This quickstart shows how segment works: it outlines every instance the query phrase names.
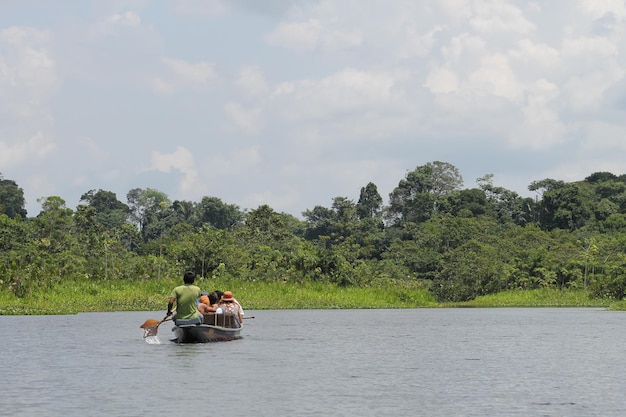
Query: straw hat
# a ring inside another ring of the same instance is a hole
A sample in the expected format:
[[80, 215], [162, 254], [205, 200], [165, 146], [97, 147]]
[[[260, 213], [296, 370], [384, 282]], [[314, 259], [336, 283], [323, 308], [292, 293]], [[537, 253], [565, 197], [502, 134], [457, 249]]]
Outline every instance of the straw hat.
[[221, 301], [228, 302], [232, 302], [234, 301], [234, 297], [231, 291], [225, 291], [222, 296], [221, 299]]

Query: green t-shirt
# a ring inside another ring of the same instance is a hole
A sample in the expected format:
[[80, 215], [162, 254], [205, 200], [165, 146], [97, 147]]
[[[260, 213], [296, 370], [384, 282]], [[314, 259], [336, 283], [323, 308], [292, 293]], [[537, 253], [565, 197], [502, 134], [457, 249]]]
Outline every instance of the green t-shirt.
[[198, 317], [197, 305], [196, 301], [200, 295], [201, 289], [194, 285], [186, 284], [174, 288], [171, 294], [171, 297], [176, 299], [176, 319], [184, 320]]

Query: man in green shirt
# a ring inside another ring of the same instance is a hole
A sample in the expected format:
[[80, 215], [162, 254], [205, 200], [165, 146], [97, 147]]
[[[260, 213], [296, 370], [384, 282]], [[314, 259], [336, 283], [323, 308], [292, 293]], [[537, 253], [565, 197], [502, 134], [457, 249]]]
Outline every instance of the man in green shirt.
[[183, 278], [184, 284], [174, 288], [169, 299], [166, 317], [172, 315], [172, 309], [175, 303], [176, 307], [176, 313], [174, 317], [174, 322], [177, 323], [184, 320], [185, 324], [200, 324], [201, 322], [197, 307], [197, 300], [201, 292], [200, 288], [192, 284], [195, 282], [195, 274], [190, 271], [186, 271]]

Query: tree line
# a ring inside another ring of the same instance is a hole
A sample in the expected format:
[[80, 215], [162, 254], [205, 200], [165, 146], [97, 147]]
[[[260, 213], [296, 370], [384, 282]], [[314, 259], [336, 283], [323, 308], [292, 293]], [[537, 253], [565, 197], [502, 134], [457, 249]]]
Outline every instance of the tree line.
[[246, 211], [217, 197], [205, 196], [199, 202], [172, 200], [164, 193], [152, 188], [129, 190], [123, 203], [111, 190], [88, 190], [73, 211], [59, 195], [40, 199], [41, 212], [33, 217], [27, 216], [23, 192], [16, 182], [0, 176], [0, 288], [21, 297], [40, 288], [50, 288], [60, 280], [87, 279], [96, 281], [133, 280], [178, 276], [188, 268], [203, 277], [218, 277], [244, 281], [260, 280], [289, 282], [323, 281], [345, 286], [392, 285], [405, 280], [424, 286], [440, 301], [466, 301], [479, 296], [510, 289], [559, 288], [583, 288], [594, 297], [623, 299], [626, 294], [626, 176], [603, 172], [593, 173], [581, 181], [571, 182], [549, 179], [531, 182], [528, 189], [537, 193], [536, 198], [522, 197], [515, 192], [493, 184], [493, 174], [477, 179], [475, 188], [463, 188], [463, 180], [457, 168], [448, 162], [433, 161], [409, 171], [389, 195], [387, 206], [373, 182], [361, 187], [358, 202], [344, 197], [333, 197], [331, 207], [317, 206], [302, 212], [303, 220], [265, 205]]

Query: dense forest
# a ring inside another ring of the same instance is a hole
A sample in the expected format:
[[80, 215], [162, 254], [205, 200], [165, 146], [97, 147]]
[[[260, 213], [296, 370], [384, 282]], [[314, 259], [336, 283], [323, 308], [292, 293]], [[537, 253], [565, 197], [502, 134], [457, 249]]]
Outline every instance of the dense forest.
[[529, 190], [537, 193], [536, 199], [520, 197], [516, 192], [494, 185], [492, 174], [476, 180], [477, 188], [465, 189], [458, 169], [450, 163], [435, 161], [409, 171], [389, 195], [387, 206], [373, 182], [361, 187], [358, 201], [335, 196], [330, 207], [317, 206], [302, 213], [302, 220], [264, 205], [252, 210], [243, 210], [216, 197], [206, 196], [199, 202], [170, 200], [166, 194], [155, 189], [131, 189], [123, 202], [112, 192], [100, 189], [85, 192], [75, 210], [69, 209], [59, 195], [40, 199], [41, 212], [32, 218], [27, 215], [23, 191], [15, 181], [0, 176], [0, 288], [21, 297], [37, 289], [48, 288], [62, 280], [85, 278], [101, 282], [116, 280], [145, 280], [165, 276], [181, 276], [182, 270], [191, 269], [202, 277], [226, 277], [237, 280], [299, 283], [309, 281], [326, 281], [342, 286], [364, 286], [412, 281], [427, 288], [438, 301], [464, 301], [503, 290], [545, 288], [586, 288], [593, 297], [623, 299], [626, 293], [626, 176], [603, 172], [592, 173], [582, 181], [568, 183], [550, 178], [530, 183]]

